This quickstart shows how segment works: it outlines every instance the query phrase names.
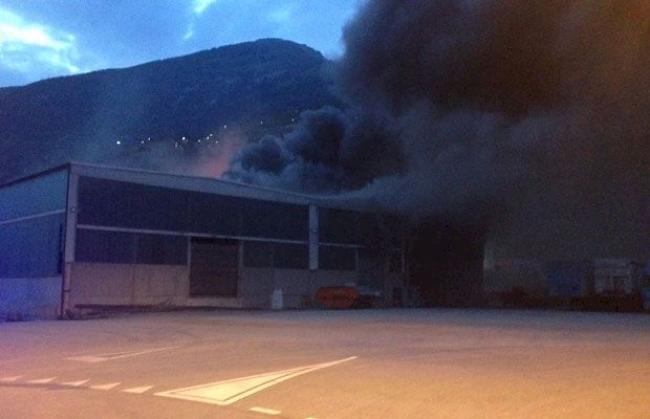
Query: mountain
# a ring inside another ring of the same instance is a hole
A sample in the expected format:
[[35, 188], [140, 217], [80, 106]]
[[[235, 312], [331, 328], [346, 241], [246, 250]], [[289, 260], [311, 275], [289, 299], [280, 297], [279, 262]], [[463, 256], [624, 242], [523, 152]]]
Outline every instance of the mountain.
[[173, 144], [177, 147], [185, 142], [203, 138], [218, 138], [235, 129], [242, 136], [254, 140], [267, 133], [276, 133], [284, 129], [301, 111], [340, 104], [332, 89], [331, 64], [318, 52], [306, 46], [278, 39], [266, 39], [212, 49], [185, 56], [152, 62], [129, 68], [104, 70], [81, 75], [48, 79], [24, 86], [0, 89], [0, 180], [12, 178], [69, 160], [117, 163], [123, 159], [134, 165], [128, 155], [139, 145]]

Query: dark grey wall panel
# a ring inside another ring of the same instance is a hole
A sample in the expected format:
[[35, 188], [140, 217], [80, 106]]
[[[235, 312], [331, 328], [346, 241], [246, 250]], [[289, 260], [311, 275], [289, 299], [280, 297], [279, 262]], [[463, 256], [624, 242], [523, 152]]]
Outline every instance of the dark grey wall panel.
[[106, 226], [159, 230], [186, 231], [189, 225], [189, 215], [186, 192], [163, 188], [95, 178], [80, 177], [79, 185], [78, 223]]
[[81, 177], [79, 184], [79, 204], [78, 223], [82, 224], [141, 229], [190, 232], [230, 236], [239, 236], [308, 241], [308, 206], [297, 205], [186, 191], [93, 178]]
[[308, 247], [305, 245], [296, 244], [274, 243], [274, 267], [280, 269], [308, 269]]
[[255, 237], [270, 238], [308, 241], [308, 207], [264, 201], [252, 200], [248, 200], [242, 205], [243, 221], [242, 235], [248, 237]]
[[139, 234], [137, 240], [137, 244], [136, 263], [141, 264], [166, 265], [187, 265], [188, 243], [188, 238], [181, 236], [172, 236], [145, 234]]
[[190, 224], [189, 231], [228, 236], [237, 236], [241, 234], [243, 216], [242, 211], [243, 204], [241, 199], [233, 197], [196, 193], [189, 193], [188, 203], [189, 201]]
[[367, 246], [383, 246], [400, 247], [402, 225], [397, 218], [374, 213], [362, 213], [353, 211], [327, 208], [319, 208], [320, 238], [320, 243], [345, 244], [351, 244]]
[[267, 242], [256, 242], [246, 241], [243, 245], [243, 263], [245, 267], [260, 268], [273, 268], [273, 243]]
[[118, 232], [77, 229], [75, 261], [79, 262], [102, 263], [120, 263], [129, 264], [135, 262], [136, 248], [136, 240], [137, 236], [135, 234]]
[[308, 269], [308, 264], [309, 258], [307, 245], [299, 244], [260, 242], [245, 241], [244, 244], [244, 258], [243, 262], [245, 267], [260, 268], [297, 269]]
[[359, 212], [327, 208], [319, 208], [319, 226], [320, 242], [329, 243], [352, 244], [360, 244], [362, 240], [361, 229], [361, 217]]
[[187, 265], [188, 241], [187, 237], [150, 234], [140, 234], [97, 230], [77, 229], [76, 261], [91, 263], [105, 263], [167, 265]]
[[319, 246], [319, 267], [323, 270], [342, 270], [349, 271], [356, 270], [356, 249], [354, 248], [339, 247], [333, 246]]
[[33, 278], [58, 276], [61, 272], [62, 250], [62, 239], [64, 222], [64, 214], [57, 214], [49, 216], [40, 217], [18, 222], [0, 225], [0, 278]]
[[66, 205], [67, 178], [68, 174], [66, 169], [60, 171], [47, 174], [0, 188], [0, 221], [9, 220], [57, 210], [65, 209]]

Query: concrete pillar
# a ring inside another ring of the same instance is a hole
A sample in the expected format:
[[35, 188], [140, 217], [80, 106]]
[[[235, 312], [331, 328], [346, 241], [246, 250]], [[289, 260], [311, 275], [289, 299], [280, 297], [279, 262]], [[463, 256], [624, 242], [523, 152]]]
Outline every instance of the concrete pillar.
[[68, 177], [68, 184], [66, 210], [65, 235], [64, 248], [64, 262], [62, 280], [62, 289], [60, 313], [61, 317], [64, 317], [70, 308], [70, 293], [72, 269], [72, 265], [75, 261], [76, 233], [78, 206], [78, 191], [79, 175], [73, 173], [71, 168]]
[[318, 270], [319, 266], [319, 222], [318, 207], [314, 205], [310, 205], [309, 208], [309, 269], [313, 271]]

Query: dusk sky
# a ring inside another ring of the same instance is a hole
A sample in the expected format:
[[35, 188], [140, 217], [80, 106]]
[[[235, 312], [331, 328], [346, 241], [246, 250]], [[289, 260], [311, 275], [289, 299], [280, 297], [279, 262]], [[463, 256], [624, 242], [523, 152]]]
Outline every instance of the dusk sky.
[[77, 74], [104, 68], [125, 67], [153, 60], [181, 55], [224, 45], [270, 37], [287, 39], [308, 45], [331, 57], [342, 54], [341, 30], [363, 0], [338, 0], [316, 1], [294, 0], [95, 0], [3, 0], [0, 6], [0, 86], [20, 85], [55, 76]]

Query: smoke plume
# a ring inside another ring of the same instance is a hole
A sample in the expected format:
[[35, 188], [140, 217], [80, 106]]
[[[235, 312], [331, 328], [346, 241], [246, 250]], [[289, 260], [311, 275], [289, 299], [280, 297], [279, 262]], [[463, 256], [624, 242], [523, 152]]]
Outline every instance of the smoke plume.
[[373, 0], [365, 4], [344, 32], [346, 52], [338, 64], [339, 87], [349, 105], [345, 111], [329, 108], [303, 114], [295, 129], [284, 137], [269, 137], [242, 150], [234, 160], [228, 176], [249, 182], [311, 192], [343, 193], [348, 198], [363, 197], [388, 210], [421, 217], [457, 216], [490, 220], [490, 235], [511, 248], [557, 257], [614, 256], [650, 257], [650, 152], [650, 3], [644, 0]]
[[304, 112], [293, 130], [281, 138], [272, 136], [267, 136], [240, 151], [233, 161], [228, 177], [241, 181], [306, 192], [333, 193], [362, 188], [375, 178], [398, 171], [401, 165], [401, 154], [395, 139], [391, 124], [375, 115], [367, 114], [356, 114], [351, 111], [345, 112], [333, 107], [325, 107], [319, 110]]

